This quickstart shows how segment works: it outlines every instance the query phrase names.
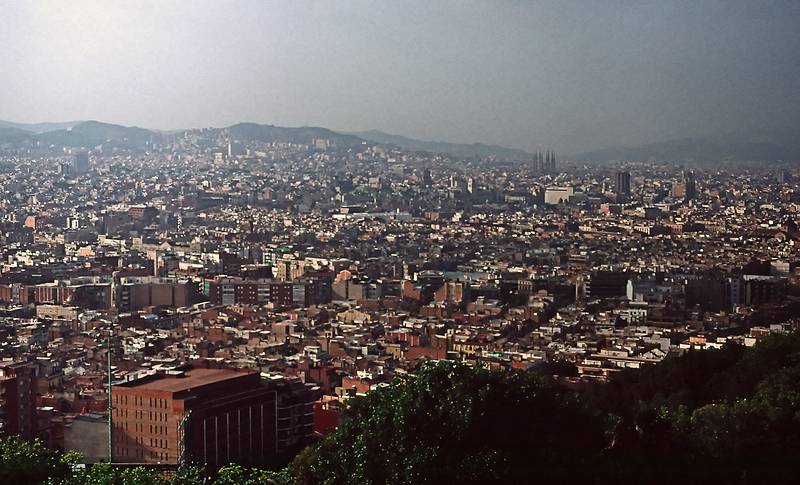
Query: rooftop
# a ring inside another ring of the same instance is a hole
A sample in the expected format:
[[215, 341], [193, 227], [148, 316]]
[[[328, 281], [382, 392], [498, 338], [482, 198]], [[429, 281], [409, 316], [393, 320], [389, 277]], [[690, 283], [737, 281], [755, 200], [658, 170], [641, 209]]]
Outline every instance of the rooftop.
[[165, 374], [154, 375], [138, 380], [124, 383], [119, 385], [119, 387], [128, 388], [135, 388], [141, 390], [178, 392], [248, 375], [253, 374], [253, 372], [228, 369], [193, 369], [174, 374]]

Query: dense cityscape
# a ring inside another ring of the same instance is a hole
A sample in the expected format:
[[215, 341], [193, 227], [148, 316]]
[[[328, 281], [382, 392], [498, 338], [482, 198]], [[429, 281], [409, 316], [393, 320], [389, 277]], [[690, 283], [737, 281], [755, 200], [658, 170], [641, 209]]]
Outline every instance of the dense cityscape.
[[46, 145], [36, 138], [5, 142], [2, 150], [2, 346], [0, 389], [3, 433], [41, 440], [53, 449], [80, 451], [85, 460], [172, 465], [195, 461], [213, 469], [231, 462], [256, 464], [269, 455], [288, 458], [338, 427], [346, 401], [386, 385], [398, 374], [414, 374], [424, 362], [447, 360], [494, 370], [551, 368], [555, 377], [568, 385], [610, 380], [618, 371], [648, 367], [692, 350], [719, 349], [731, 341], [750, 348], [766, 335], [794, 331], [799, 315], [796, 268], [800, 193], [791, 168], [766, 171], [747, 163], [718, 166], [649, 161], [590, 164], [565, 161], [546, 148], [526, 160], [461, 160], [442, 154], [409, 151], [319, 129], [285, 129], [249, 124], [165, 134], [89, 121], [47, 136], [58, 141]]
[[800, 473], [800, 15], [800, 1], [384, 0], [0, 0], [0, 485], [266, 485], [795, 484]]

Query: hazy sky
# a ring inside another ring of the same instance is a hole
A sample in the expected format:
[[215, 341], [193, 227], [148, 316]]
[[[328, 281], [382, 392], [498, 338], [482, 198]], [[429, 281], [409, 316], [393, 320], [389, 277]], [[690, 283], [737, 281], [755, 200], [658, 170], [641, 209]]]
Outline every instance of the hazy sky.
[[48, 1], [0, 0], [0, 119], [22, 122], [92, 119], [162, 129], [227, 125], [244, 120], [290, 126], [317, 125], [340, 130], [377, 129], [418, 138], [465, 142], [480, 141], [530, 149], [542, 144], [569, 153], [618, 144], [631, 144], [710, 133], [800, 126], [800, 1], [576, 1], [311, 1], [99, 1], [66, 0]]

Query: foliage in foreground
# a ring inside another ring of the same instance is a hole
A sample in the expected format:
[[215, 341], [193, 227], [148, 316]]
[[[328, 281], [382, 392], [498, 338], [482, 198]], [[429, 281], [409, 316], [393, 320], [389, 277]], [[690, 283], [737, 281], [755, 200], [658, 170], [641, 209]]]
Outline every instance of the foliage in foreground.
[[231, 464], [220, 469], [214, 479], [205, 478], [202, 468], [190, 467], [173, 474], [166, 474], [155, 468], [113, 466], [106, 463], [99, 463], [83, 468], [73, 467], [80, 459], [79, 455], [73, 452], [63, 453], [46, 449], [40, 441], [28, 441], [15, 437], [0, 440], [0, 484], [30, 485], [44, 483], [48, 485], [241, 485], [261, 485], [265, 484], [288, 485], [293, 482], [287, 469], [275, 471], [243, 467], [237, 464]]
[[654, 473], [663, 484], [681, 481], [716, 483], [795, 483], [800, 470], [797, 458], [800, 448], [800, 334], [767, 336], [753, 350], [731, 345], [717, 351], [694, 352], [640, 372], [627, 372], [607, 385], [599, 386], [590, 393], [593, 405], [621, 417], [617, 441], [609, 456], [609, 470], [622, 481], [633, 480], [646, 472]]
[[41, 483], [49, 478], [58, 479], [68, 476], [73, 464], [80, 457], [74, 453], [61, 453], [47, 449], [38, 441], [26, 441], [15, 437], [11, 437], [0, 441], [0, 483], [6, 484], [18, 484], [23, 485]]
[[298, 484], [390, 483], [394, 484], [477, 483], [546, 483], [550, 482], [621, 483], [794, 483], [800, 472], [800, 340], [800, 334], [766, 336], [753, 350], [730, 344], [720, 351], [696, 351], [643, 370], [624, 372], [609, 384], [593, 386], [579, 392], [565, 391], [539, 376], [517, 372], [494, 373], [447, 362], [424, 368], [416, 378], [400, 378], [387, 387], [354, 401], [340, 430], [298, 456], [291, 467]]
[[533, 476], [542, 482], [590, 479], [612, 437], [613, 424], [605, 414], [592, 412], [571, 392], [559, 387], [550, 379], [523, 372], [493, 372], [450, 362], [423, 367], [416, 377], [397, 378], [388, 386], [371, 392], [364, 398], [353, 401], [349, 415], [337, 432], [297, 457], [292, 466], [298, 483], [417, 483], [529, 483]]

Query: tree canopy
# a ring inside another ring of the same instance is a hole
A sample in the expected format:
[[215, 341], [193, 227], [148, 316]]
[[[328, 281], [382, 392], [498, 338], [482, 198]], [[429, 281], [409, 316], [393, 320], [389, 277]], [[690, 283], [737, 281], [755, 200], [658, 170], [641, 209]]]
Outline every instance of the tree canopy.
[[623, 483], [643, 480], [648, 483], [700, 482], [717, 483], [789, 482], [800, 470], [796, 457], [800, 451], [800, 334], [767, 336], [752, 350], [731, 343], [720, 350], [693, 351], [645, 369], [624, 371], [609, 383], [598, 384], [573, 392], [557, 385], [543, 367], [540, 375], [516, 371], [492, 372], [450, 362], [431, 363], [414, 376], [398, 377], [388, 386], [352, 400], [341, 428], [297, 457], [291, 467], [297, 484], [383, 483], [545, 483], [557, 481], [596, 483]]
[[365, 397], [353, 400], [346, 418], [338, 431], [296, 459], [292, 467], [299, 483], [322, 483], [326, 484], [363, 483], [423, 484], [428, 483], [526, 483], [532, 476], [556, 480], [577, 480], [590, 477], [592, 468], [597, 465], [604, 449], [610, 444], [608, 416], [590, 411], [575, 394], [559, 387], [550, 379], [523, 372], [495, 372], [450, 362], [426, 365], [415, 375], [396, 378], [388, 386], [372, 391]]
[[0, 483], [17, 484], [23, 485], [40, 483], [49, 479], [58, 480], [68, 476], [72, 468], [72, 464], [78, 460], [79, 455], [72, 453], [63, 454], [46, 448], [40, 441], [28, 441], [15, 437], [10, 437], [0, 441]]

